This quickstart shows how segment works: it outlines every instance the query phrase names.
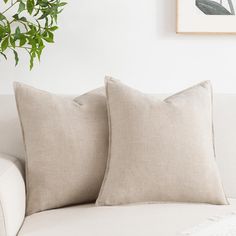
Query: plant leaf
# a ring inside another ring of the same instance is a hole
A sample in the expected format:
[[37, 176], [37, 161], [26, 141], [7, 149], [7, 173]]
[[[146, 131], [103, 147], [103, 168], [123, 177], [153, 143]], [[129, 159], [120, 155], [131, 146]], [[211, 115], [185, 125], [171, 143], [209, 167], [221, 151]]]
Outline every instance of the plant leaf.
[[0, 25], [0, 43], [1, 41], [5, 36], [5, 27]]
[[54, 36], [52, 32], [48, 31], [47, 32], [48, 37], [47, 35], [47, 37], [43, 37], [44, 40], [49, 43], [54, 43]]
[[1, 13], [0, 14], [0, 21], [4, 20], [5, 19], [7, 18]]
[[25, 22], [27, 22], [27, 21], [26, 17], [22, 17], [18, 20]]
[[66, 2], [62, 2], [60, 3], [59, 4], [60, 8], [61, 7], [66, 5], [68, 3]]
[[27, 10], [29, 13], [31, 15], [33, 11], [35, 5], [34, 0], [27, 0]]
[[31, 71], [34, 65], [34, 59], [36, 55], [35, 56], [35, 52], [34, 52], [30, 54], [30, 69]]
[[18, 14], [22, 13], [21, 12], [25, 10], [26, 7], [25, 4], [26, 3], [20, 2], [18, 10]]
[[50, 14], [46, 12], [42, 14], [38, 19], [39, 20], [41, 20], [45, 18]]
[[19, 20], [19, 18], [18, 14], [16, 14], [12, 16], [15, 20]]
[[40, 62], [41, 55], [43, 50], [45, 46], [43, 44], [42, 47], [41, 45], [37, 51], [36, 51], [38, 59]]
[[10, 42], [13, 48], [15, 48], [15, 41], [14, 37], [10, 37]]
[[2, 52], [0, 52], [0, 53], [5, 59], [6, 60], [7, 60], [7, 56]]
[[21, 32], [19, 26], [18, 26], [15, 31], [14, 39], [16, 40], [21, 38], [20, 37]]
[[22, 34], [20, 37], [20, 42], [19, 46], [21, 47], [25, 45], [26, 41], [26, 37]]
[[2, 52], [3, 52], [7, 49], [9, 42], [8, 37], [6, 38], [2, 41], [1, 48]]
[[15, 66], [17, 66], [19, 61], [18, 53], [14, 50], [13, 51], [15, 59]]
[[58, 29], [58, 27], [56, 26], [52, 26], [54, 27], [47, 28], [51, 31], [54, 31]]

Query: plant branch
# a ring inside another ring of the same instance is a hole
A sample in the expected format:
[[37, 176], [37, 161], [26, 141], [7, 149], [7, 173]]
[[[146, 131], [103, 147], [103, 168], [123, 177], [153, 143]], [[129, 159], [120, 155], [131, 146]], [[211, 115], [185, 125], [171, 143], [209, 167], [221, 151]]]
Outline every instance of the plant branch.
[[15, 20], [16, 19], [14, 19], [8, 23], [11, 25]]
[[31, 50], [31, 48], [30, 47], [20, 46], [16, 46], [14, 47], [19, 48]]
[[[57, 18], [63, 8], [67, 3], [62, 0], [17, 0], [4, 0], [6, 7], [2, 14], [0, 11], [1, 18], [2, 20], [0, 21], [1, 31], [0, 53], [6, 60], [7, 58], [4, 52], [8, 49], [14, 53], [16, 65], [18, 64], [19, 60], [18, 54], [18, 50], [24, 49], [29, 55], [30, 57], [30, 69], [32, 69], [36, 58], [40, 60], [41, 55], [45, 47], [45, 43], [54, 43], [54, 31], [58, 30], [57, 22]], [[5, 15], [8, 10], [12, 14]], [[18, 3], [19, 7], [17, 9]]]
[[10, 5], [12, 6], [10, 6], [1, 13], [3, 14], [5, 13], [12, 8], [15, 4], [17, 4], [18, 1], [15, 1], [15, 2]]

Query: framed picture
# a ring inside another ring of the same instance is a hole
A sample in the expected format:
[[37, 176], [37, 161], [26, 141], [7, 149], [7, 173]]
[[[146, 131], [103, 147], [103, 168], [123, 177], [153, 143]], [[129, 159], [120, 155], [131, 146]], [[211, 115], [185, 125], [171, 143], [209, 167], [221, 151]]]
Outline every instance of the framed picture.
[[206, 34], [210, 33], [229, 34], [236, 34], [236, 0], [177, 0], [177, 33], [201, 33]]

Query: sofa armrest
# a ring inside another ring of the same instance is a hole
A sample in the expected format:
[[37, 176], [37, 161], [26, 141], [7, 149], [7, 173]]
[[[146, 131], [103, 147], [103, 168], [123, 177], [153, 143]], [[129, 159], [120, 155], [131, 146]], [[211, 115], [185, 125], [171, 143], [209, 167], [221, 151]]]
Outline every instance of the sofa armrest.
[[25, 185], [22, 173], [22, 169], [19, 161], [15, 158], [4, 154], [0, 154], [0, 236], [16, 236], [23, 222], [25, 215], [25, 206], [26, 202], [25, 189]]

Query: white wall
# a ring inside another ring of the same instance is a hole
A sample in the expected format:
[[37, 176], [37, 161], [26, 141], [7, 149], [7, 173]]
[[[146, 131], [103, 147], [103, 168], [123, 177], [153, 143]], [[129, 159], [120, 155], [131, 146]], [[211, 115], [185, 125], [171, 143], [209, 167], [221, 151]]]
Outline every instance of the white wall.
[[22, 55], [20, 65], [15, 68], [13, 64], [13, 59], [6, 62], [0, 61], [0, 94], [12, 93], [12, 80], [21, 81], [39, 88], [54, 92], [78, 94], [99, 86], [103, 85], [103, 78], [105, 74], [112, 75], [135, 87], [147, 92], [152, 92], [170, 93], [186, 87], [203, 80], [212, 80], [216, 92], [229, 93], [236, 93], [236, 36], [175, 35], [176, 0], [70, 0], [59, 21], [60, 29], [56, 34], [56, 44], [47, 47], [42, 57], [41, 65], [35, 65], [34, 71], [29, 72], [27, 55]]

